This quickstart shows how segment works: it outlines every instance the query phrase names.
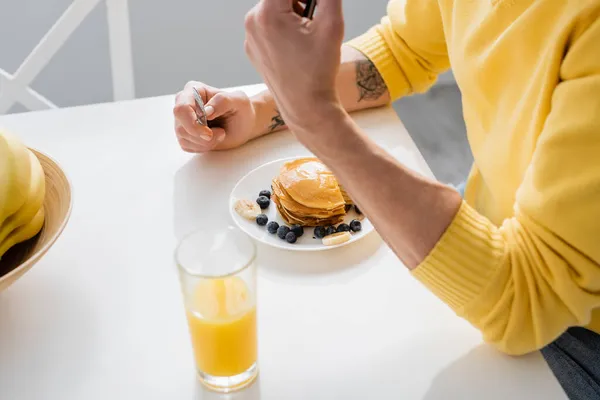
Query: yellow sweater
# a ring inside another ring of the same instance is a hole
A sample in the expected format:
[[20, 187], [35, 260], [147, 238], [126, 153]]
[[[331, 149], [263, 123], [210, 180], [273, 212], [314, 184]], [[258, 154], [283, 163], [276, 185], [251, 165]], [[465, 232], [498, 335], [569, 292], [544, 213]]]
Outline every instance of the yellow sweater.
[[376, 65], [394, 98], [427, 90], [435, 81], [437, 75], [451, 66], [463, 96], [464, 119], [475, 162], [467, 183], [465, 199], [456, 217], [435, 247], [413, 274], [418, 279], [457, 313], [482, 331], [485, 339], [506, 353], [521, 354], [545, 347], [571, 326], [584, 326], [600, 334], [600, 0], [392, 0], [380, 25], [350, 42]]

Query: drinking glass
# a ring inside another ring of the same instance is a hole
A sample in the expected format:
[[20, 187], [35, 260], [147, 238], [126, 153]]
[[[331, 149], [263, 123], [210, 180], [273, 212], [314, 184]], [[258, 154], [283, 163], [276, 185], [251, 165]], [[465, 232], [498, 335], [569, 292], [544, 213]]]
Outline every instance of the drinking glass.
[[256, 275], [255, 255], [256, 251], [254, 242], [240, 230], [230, 227], [219, 231], [209, 230], [198, 231], [185, 237], [177, 247], [175, 258], [179, 273], [185, 307], [198, 376], [201, 382], [210, 389], [221, 392], [230, 392], [250, 385], [258, 374], [257, 357]]

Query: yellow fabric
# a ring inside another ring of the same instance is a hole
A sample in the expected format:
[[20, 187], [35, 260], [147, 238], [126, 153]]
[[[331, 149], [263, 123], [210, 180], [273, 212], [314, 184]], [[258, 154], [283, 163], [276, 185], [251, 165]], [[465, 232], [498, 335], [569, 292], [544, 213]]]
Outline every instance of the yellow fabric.
[[413, 274], [457, 313], [482, 331], [485, 339], [507, 353], [522, 354], [544, 347], [571, 326], [583, 326], [600, 333], [600, 0], [557, 1], [551, 0], [392, 0], [382, 23], [350, 43], [372, 60], [381, 73], [393, 97], [424, 91], [435, 81], [435, 75], [447, 68], [449, 60], [463, 96], [464, 116], [474, 160], [462, 206], [442, 238]]

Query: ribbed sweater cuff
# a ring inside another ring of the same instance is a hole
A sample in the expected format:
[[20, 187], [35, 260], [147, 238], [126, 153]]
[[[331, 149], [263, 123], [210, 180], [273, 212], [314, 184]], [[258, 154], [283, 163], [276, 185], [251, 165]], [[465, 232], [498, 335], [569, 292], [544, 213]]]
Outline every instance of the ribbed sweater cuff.
[[374, 27], [367, 32], [345, 43], [364, 54], [374, 65], [386, 84], [392, 100], [398, 99], [400, 97], [410, 94], [411, 90], [410, 85], [393, 54], [380, 32]]
[[505, 256], [505, 240], [496, 226], [463, 201], [461, 206], [453, 221], [434, 248], [418, 267], [412, 271], [413, 276], [423, 283], [427, 288], [459, 314], [466, 305], [484, 290]]

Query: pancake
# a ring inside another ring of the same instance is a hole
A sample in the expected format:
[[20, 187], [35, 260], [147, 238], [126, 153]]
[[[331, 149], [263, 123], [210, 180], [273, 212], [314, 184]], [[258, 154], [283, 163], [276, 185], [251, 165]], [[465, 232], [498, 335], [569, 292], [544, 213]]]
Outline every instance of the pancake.
[[340, 223], [344, 220], [345, 212], [341, 213], [327, 217], [322, 218], [310, 216], [300, 216], [293, 213], [281, 206], [276, 196], [274, 196], [273, 201], [276, 205], [281, 216], [287, 223], [292, 225], [296, 224], [304, 226], [323, 226], [334, 225]]
[[272, 183], [273, 193], [277, 196], [283, 207], [295, 213], [302, 215], [326, 216], [330, 216], [338, 212], [342, 208], [344, 208], [344, 204], [340, 205], [333, 209], [317, 208], [306, 207], [305, 205], [299, 203], [288, 194], [282, 187], [278, 181], [275, 178]]
[[334, 209], [345, 204], [344, 199], [340, 190], [337, 180], [333, 174], [325, 165], [315, 158], [302, 158], [284, 164], [277, 179], [281, 185], [282, 189], [287, 193], [298, 203], [310, 208], [319, 209]]
[[279, 175], [272, 180], [272, 186], [273, 192], [272, 199], [283, 219], [290, 224], [298, 224], [304, 226], [333, 225], [343, 221], [345, 214], [346, 201], [335, 176], [325, 165], [315, 158], [302, 158], [287, 163], [282, 167]]
[[350, 206], [354, 204], [351, 198], [342, 185], [339, 185], [342, 195], [347, 206]]

